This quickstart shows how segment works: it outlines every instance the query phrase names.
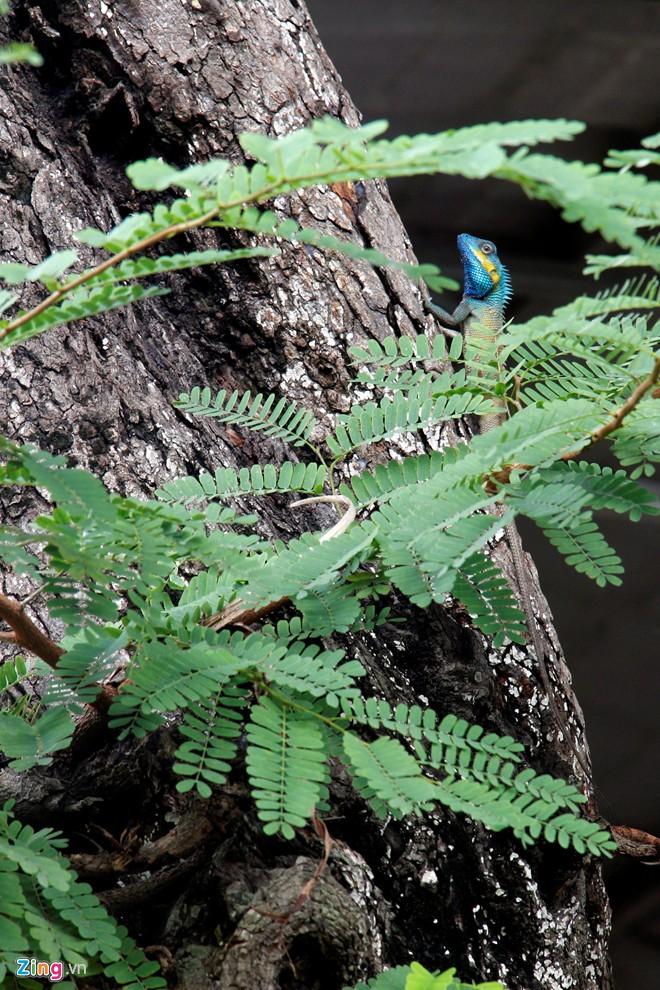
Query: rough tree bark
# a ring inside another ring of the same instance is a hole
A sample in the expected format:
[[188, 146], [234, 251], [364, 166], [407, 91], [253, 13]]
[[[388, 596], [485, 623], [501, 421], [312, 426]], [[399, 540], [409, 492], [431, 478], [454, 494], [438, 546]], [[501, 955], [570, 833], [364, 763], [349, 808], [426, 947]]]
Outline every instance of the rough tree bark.
[[[333, 990], [391, 964], [414, 958], [437, 967], [452, 962], [466, 978], [500, 978], [513, 990], [599, 990], [610, 985], [606, 946], [610, 918], [598, 863], [542, 843], [526, 852], [509, 833], [495, 835], [450, 812], [402, 823], [378, 824], [341, 778], [336, 781], [331, 829], [335, 844], [328, 868], [302, 908], [281, 921], [322, 856], [322, 843], [310, 829], [290, 843], [263, 838], [241, 776], [207, 804], [177, 797], [169, 767], [173, 741], [165, 730], [140, 744], [101, 740], [96, 750], [19, 778], [5, 769], [0, 776], [0, 797], [14, 795], [23, 818], [65, 828], [77, 866], [144, 945], [154, 945], [175, 987]], [[326, 113], [357, 124], [358, 115], [299, 0], [122, 0], [15, 0], [11, 34], [32, 36], [46, 58], [45, 68], [4, 71], [0, 96], [0, 256], [31, 262], [70, 244], [72, 231], [87, 225], [106, 227], [142, 205], [124, 177], [125, 164], [149, 153], [181, 164], [219, 154], [240, 160], [237, 134], [246, 129], [280, 135]], [[171, 296], [36, 339], [1, 356], [0, 414], [6, 435], [66, 454], [122, 493], [148, 493], [172, 475], [283, 457], [281, 446], [178, 415], [171, 398], [193, 384], [278, 391], [313, 406], [321, 416], [350, 408], [352, 387], [346, 347], [351, 343], [429, 329], [419, 294], [404, 276], [291, 245], [277, 258], [173, 278]], [[558, 736], [530, 655], [519, 647], [492, 651], [460, 611], [411, 609], [406, 631], [356, 639], [350, 646], [369, 669], [368, 688], [394, 701], [424, 698], [441, 713], [450, 711], [521, 739], [535, 768], [564, 775], [571, 771], [571, 750]], [[383, 183], [371, 182], [306, 192], [288, 206], [301, 221], [411, 259], [411, 246]], [[584, 730], [546, 604], [539, 591], [537, 601], [552, 656], [550, 665], [573, 725]], [[286, 499], [265, 506], [264, 533], [288, 538], [316, 517], [287, 512]], [[3, 517], [20, 522], [31, 509], [23, 497], [2, 495]], [[21, 594], [16, 579], [5, 578], [4, 589]], [[214, 243], [208, 231], [194, 243]], [[506, 547], [495, 548], [506, 565]]]

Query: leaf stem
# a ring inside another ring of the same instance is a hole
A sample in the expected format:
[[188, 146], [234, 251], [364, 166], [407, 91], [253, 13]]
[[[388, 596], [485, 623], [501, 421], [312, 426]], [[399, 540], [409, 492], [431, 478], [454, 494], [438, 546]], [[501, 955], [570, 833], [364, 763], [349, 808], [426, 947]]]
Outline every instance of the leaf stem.
[[58, 302], [67, 294], [130, 257], [164, 240], [186, 231], [201, 227], [216, 215], [219, 208], [217, 207], [202, 216], [194, 219], [176, 224], [152, 234], [106, 259], [96, 266], [82, 273], [60, 287], [34, 307], [16, 318], [0, 331], [0, 341], [4, 340], [11, 333]]
[[[589, 439], [579, 448], [562, 455], [559, 460], [566, 462], [574, 460], [597, 443], [603, 440], [618, 429], [622, 424], [625, 418], [640, 402], [643, 398], [655, 385], [660, 377], [660, 357], [658, 357], [650, 374], [637, 385], [631, 394], [612, 416], [609, 420], [593, 431]], [[486, 484], [506, 485], [509, 481], [513, 471], [531, 471], [536, 465], [515, 463], [506, 466], [500, 470], [485, 478]]]
[[284, 706], [317, 719], [328, 726], [336, 732], [345, 733], [349, 730], [331, 718], [292, 700], [289, 696], [285, 695], [270, 685], [263, 676], [254, 674], [253, 680], [272, 698], [280, 704]]
[[660, 377], [660, 357], [657, 357], [652, 370], [648, 377], [639, 383], [628, 398], [607, 422], [593, 432], [589, 441], [585, 446], [579, 450], [562, 456], [562, 460], [570, 460], [575, 458], [584, 450], [605, 438], [620, 427], [624, 419], [639, 403], [644, 396], [656, 383]]

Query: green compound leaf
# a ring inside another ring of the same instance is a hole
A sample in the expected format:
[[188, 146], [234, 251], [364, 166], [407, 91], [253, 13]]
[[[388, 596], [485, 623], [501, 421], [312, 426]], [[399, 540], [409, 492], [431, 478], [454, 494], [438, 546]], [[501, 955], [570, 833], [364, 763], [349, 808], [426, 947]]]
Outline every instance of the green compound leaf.
[[382, 814], [385, 809], [398, 818], [415, 812], [430, 811], [436, 798], [435, 786], [431, 780], [423, 776], [417, 762], [396, 739], [382, 738], [372, 743], [365, 742], [353, 733], [345, 732], [342, 737], [343, 750], [363, 794], [370, 802], [376, 812]]
[[294, 829], [306, 825], [324, 793], [328, 776], [324, 735], [321, 723], [309, 716], [279, 705], [265, 696], [252, 709], [250, 721], [247, 726], [248, 748], [246, 760], [249, 779], [258, 814], [266, 834], [280, 833], [286, 838], [294, 838]]
[[335, 432], [325, 440], [334, 458], [345, 456], [360, 447], [433, 426], [448, 419], [459, 418], [469, 414], [481, 415], [492, 411], [492, 404], [486, 397], [468, 392], [453, 391], [449, 394], [436, 396], [427, 386], [410, 390], [407, 394], [399, 393], [392, 399], [384, 398], [379, 403], [369, 402], [361, 406], [355, 406], [349, 415], [340, 416]]
[[589, 577], [602, 587], [609, 583], [618, 587], [622, 582], [620, 576], [624, 571], [621, 559], [609, 545], [595, 522], [589, 519], [576, 525], [568, 527], [542, 527], [546, 536], [564, 557], [567, 563], [581, 573]]
[[51, 753], [67, 748], [73, 735], [74, 725], [71, 715], [64, 708], [54, 708], [45, 712], [32, 724], [20, 716], [4, 711], [0, 713], [0, 750], [11, 759], [10, 765], [14, 771], [23, 771], [37, 765], [43, 766], [51, 763]]
[[237, 751], [237, 740], [242, 730], [243, 712], [248, 702], [248, 694], [244, 686], [230, 684], [211, 698], [192, 704], [185, 714], [178, 732], [187, 739], [176, 749], [173, 769], [176, 774], [185, 778], [177, 783], [177, 790], [183, 794], [194, 788], [201, 797], [208, 798], [212, 792], [211, 786], [224, 784]]
[[223, 389], [213, 398], [210, 388], [200, 389], [196, 387], [189, 393], [182, 393], [174, 404], [178, 408], [195, 415], [215, 418], [224, 423], [229, 423], [273, 437], [289, 441], [294, 446], [300, 446], [306, 443], [317, 425], [315, 418], [311, 412], [282, 397], [277, 402], [274, 393], [265, 398], [260, 393], [254, 396], [249, 392], [241, 394], [234, 392], [229, 394]]
[[237, 473], [233, 468], [217, 468], [213, 474], [205, 472], [196, 477], [183, 477], [167, 483], [156, 493], [164, 501], [186, 503], [203, 502], [216, 498], [220, 499], [252, 495], [264, 495], [285, 492], [296, 492], [318, 494], [322, 492], [327, 473], [325, 465], [286, 461], [279, 467], [269, 464], [240, 469]]
[[[111, 283], [90, 288], [80, 288], [68, 294], [61, 303], [51, 306], [39, 314], [32, 317], [19, 327], [0, 340], [0, 349], [13, 346], [54, 327], [85, 318], [92, 317], [135, 302], [167, 294], [168, 290], [160, 287], [145, 288], [140, 285], [116, 285]], [[7, 326], [8, 321], [0, 319], [0, 330]]]

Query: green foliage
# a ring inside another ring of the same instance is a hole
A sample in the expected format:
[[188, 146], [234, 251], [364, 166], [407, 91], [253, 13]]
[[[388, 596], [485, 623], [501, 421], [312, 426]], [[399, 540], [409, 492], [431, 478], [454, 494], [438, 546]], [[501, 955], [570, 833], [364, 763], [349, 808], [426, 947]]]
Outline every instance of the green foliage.
[[281, 833], [285, 838], [293, 838], [295, 828], [306, 824], [325, 791], [328, 774], [322, 724], [312, 716], [278, 704], [265, 696], [252, 708], [247, 734], [250, 745], [246, 760], [248, 774], [259, 818], [263, 821], [265, 834]]
[[418, 763], [397, 739], [383, 737], [370, 744], [353, 733], [345, 733], [343, 740], [344, 753], [353, 771], [356, 785], [378, 814], [385, 819], [388, 812], [396, 818], [432, 810], [436, 791], [435, 783], [423, 774]]
[[207, 501], [214, 498], [226, 498], [244, 495], [262, 495], [286, 492], [295, 492], [318, 494], [322, 492], [327, 475], [326, 465], [286, 461], [281, 466], [265, 465], [254, 465], [251, 469], [243, 468], [237, 472], [230, 468], [217, 468], [212, 476], [208, 471], [197, 477], [183, 477], [167, 483], [157, 494], [163, 501], [191, 503], [195, 501]]
[[[43, 63], [43, 59], [39, 53], [30, 44], [18, 42], [11, 42], [7, 45], [0, 47], [0, 65], [8, 65], [25, 62], [34, 67], [40, 67]], [[0, 0], [0, 17], [9, 13], [9, 4], [8, 0]]]
[[248, 604], [258, 605], [277, 600], [283, 596], [305, 598], [310, 592], [326, 589], [338, 580], [339, 575], [343, 568], [352, 568], [372, 552], [375, 530], [371, 524], [355, 525], [347, 532], [330, 541], [322, 542], [310, 533], [290, 542], [284, 547], [279, 547], [265, 560], [261, 557], [255, 557], [245, 562], [242, 575], [248, 583], [241, 594]]
[[482, 396], [461, 391], [459, 383], [451, 380], [454, 376], [447, 376], [447, 381], [433, 389], [422, 386], [408, 390], [406, 394], [396, 393], [392, 399], [385, 397], [379, 403], [369, 402], [353, 407], [350, 414], [339, 416], [334, 433], [325, 439], [332, 456], [339, 459], [361, 447], [433, 426], [450, 419], [460, 418], [469, 414], [481, 415], [493, 411], [493, 405]]
[[430, 264], [418, 265], [394, 260], [372, 248], [365, 248], [355, 243], [324, 234], [311, 228], [302, 228], [291, 218], [282, 219], [272, 211], [260, 211], [253, 207], [248, 207], [239, 214], [232, 213], [230, 227], [255, 233], [279, 237], [301, 244], [311, 245], [327, 251], [332, 251], [354, 259], [364, 260], [375, 266], [393, 268], [403, 272], [411, 279], [421, 279], [434, 291], [458, 288], [454, 280], [442, 276], [437, 266]]
[[242, 728], [242, 711], [247, 705], [247, 693], [240, 685], [235, 684], [226, 686], [216, 694], [198, 703], [191, 704], [184, 716], [179, 732], [186, 739], [175, 752], [174, 772], [186, 779], [177, 782], [177, 791], [186, 793], [194, 788], [201, 797], [208, 798], [212, 792], [210, 784], [220, 785], [224, 783], [237, 750], [237, 740]]
[[35, 830], [21, 823], [12, 815], [11, 802], [0, 810], [0, 933], [3, 942], [0, 957], [0, 982], [14, 973], [18, 956], [60, 960], [69, 965], [87, 964], [89, 974], [102, 971], [116, 983], [134, 990], [157, 990], [166, 986], [165, 980], [157, 974], [158, 964], [149, 960], [107, 912], [88, 884], [80, 882], [62, 851], [67, 843], [52, 829]]
[[[8, 712], [0, 720], [0, 743], [19, 766], [43, 761], [68, 742], [76, 706], [93, 700], [100, 680], [124, 657], [125, 681], [110, 710], [110, 724], [124, 735], [143, 736], [160, 726], [167, 713], [180, 712], [182, 741], [174, 760], [180, 791], [195, 789], [203, 797], [223, 782], [238, 756], [237, 740], [246, 719], [248, 775], [258, 811], [268, 831], [289, 835], [325, 803], [329, 754], [340, 753], [356, 784], [378, 815], [419, 813], [440, 804], [471, 815], [494, 829], [512, 827], [523, 843], [541, 836], [600, 854], [612, 847], [607, 833], [577, 817], [580, 795], [569, 785], [519, 769], [517, 744], [450, 717], [439, 723], [434, 712], [400, 706], [394, 712], [381, 700], [360, 698], [361, 664], [341, 650], [322, 649], [314, 638], [370, 624], [374, 601], [388, 590], [385, 574], [414, 601], [459, 593], [479, 623], [498, 640], [522, 637], [521, 618], [506, 582], [480, 550], [507, 517], [489, 513], [498, 497], [459, 482], [499, 460], [501, 447], [512, 442], [504, 430], [502, 443], [468, 455], [447, 457], [444, 469], [389, 493], [372, 518], [325, 542], [313, 533], [273, 547], [231, 529], [251, 524], [228, 508], [214, 513], [194, 487], [192, 505], [186, 506], [188, 487], [178, 502], [138, 501], [109, 494], [92, 476], [32, 450], [5, 443], [4, 484], [37, 484], [57, 502], [50, 515], [40, 515], [22, 537], [28, 544], [42, 546], [42, 560], [15, 558], [14, 567], [39, 579], [44, 596], [57, 600], [69, 626], [56, 676], [65, 691], [51, 695], [50, 706], [31, 726]], [[254, 609], [287, 596], [301, 619], [252, 634], [220, 632], [198, 625], [202, 617], [237, 596]], [[637, 513], [643, 506], [635, 484], [606, 478], [608, 488], [595, 494]], [[75, 576], [76, 606], [61, 606], [61, 571]], [[379, 737], [367, 743], [351, 726], [368, 725]], [[592, 484], [602, 474], [567, 470]], [[204, 568], [185, 581], [180, 574], [189, 564]], [[201, 486], [212, 501], [220, 488], [216, 482]], [[120, 614], [114, 604], [121, 593], [130, 603]], [[259, 701], [251, 704], [247, 684], [258, 687]], [[319, 466], [313, 465], [309, 480], [315, 484]], [[520, 417], [529, 419], [537, 410], [526, 409]], [[273, 471], [268, 486], [282, 476]]]
[[[167, 291], [164, 287], [120, 286], [116, 282], [142, 278], [211, 263], [224, 263], [276, 253], [276, 247], [260, 244], [232, 251], [215, 250], [150, 258], [146, 252], [156, 244], [188, 230], [211, 226], [248, 231], [260, 238], [278, 238], [344, 254], [371, 264], [393, 266], [437, 290], [455, 286], [432, 265], [417, 265], [391, 259], [374, 249], [333, 237], [258, 207], [295, 190], [317, 185], [436, 172], [482, 178], [490, 175], [517, 182], [529, 193], [562, 206], [567, 217], [582, 223], [588, 229], [599, 229], [626, 248], [639, 252], [650, 250], [637, 231], [636, 211], [647, 226], [653, 213], [654, 184], [639, 175], [600, 173], [597, 168], [528, 153], [528, 148], [536, 143], [570, 138], [583, 129], [583, 124], [569, 121], [532, 121], [480, 125], [433, 135], [404, 136], [389, 140], [379, 137], [388, 125], [381, 121], [350, 129], [337, 120], [324, 119], [276, 140], [260, 134], [244, 134], [241, 139], [244, 150], [256, 163], [249, 167], [219, 159], [177, 170], [158, 158], [132, 164], [127, 171], [137, 189], [162, 192], [173, 186], [184, 191], [182, 198], [156, 204], [152, 212], [129, 215], [109, 232], [86, 228], [77, 235], [80, 241], [108, 253], [106, 259], [88, 269], [61, 278], [77, 257], [67, 248], [34, 268], [9, 262], [0, 269], [0, 277], [12, 284], [41, 280], [53, 294], [31, 311], [17, 311], [12, 318], [0, 319], [0, 344], [12, 345], [57, 325], [82, 319]], [[3, 293], [0, 311], [11, 308], [17, 300], [11, 293]], [[518, 147], [518, 152], [507, 154], [508, 147]]]
[[588, 231], [598, 231], [606, 240], [635, 251], [642, 250], [646, 244], [639, 231], [660, 220], [656, 183], [643, 176], [623, 170], [611, 171], [607, 166], [602, 169], [597, 165], [565, 160], [542, 154], [529, 154], [523, 150], [514, 155], [498, 172], [499, 177], [513, 181], [533, 196], [546, 200], [561, 210], [563, 218], [569, 222], [579, 222]]
[[595, 580], [598, 585], [603, 587], [608, 583], [619, 586], [622, 582], [619, 576], [624, 571], [621, 561], [616, 553], [607, 543], [595, 522], [589, 520], [564, 529], [557, 527], [541, 527], [550, 541], [566, 558], [566, 562], [575, 568], [579, 573], [583, 573]]
[[[12, 333], [11, 344], [15, 345], [55, 327], [85, 318], [92, 317], [138, 301], [166, 294], [168, 290], [157, 287], [146, 288], [140, 285], [116, 285], [111, 283], [106, 285], [77, 289], [69, 293], [63, 302], [51, 306], [42, 312], [31, 317]], [[22, 310], [17, 313], [17, 318], [21, 318], [26, 314]]]
[[584, 461], [557, 463], [554, 467], [541, 473], [542, 480], [550, 483], [559, 479], [567, 488], [569, 482], [573, 489], [581, 487], [587, 494], [593, 510], [606, 509], [627, 515], [632, 522], [639, 521], [643, 514], [658, 515], [660, 511], [652, 492], [628, 477], [625, 471], [621, 469], [615, 471], [610, 467]]
[[[373, 729], [384, 728], [416, 743], [422, 741], [447, 747], [459, 754], [464, 751], [495, 756], [518, 763], [523, 746], [509, 736], [502, 736], [485, 731], [481, 726], [469, 723], [452, 715], [447, 715], [440, 722], [435, 711], [430, 708], [421, 709], [418, 705], [408, 706], [400, 702], [394, 709], [385, 700], [356, 698], [341, 699], [340, 704], [343, 715]], [[466, 761], [460, 756], [461, 764]]]
[[130, 258], [96, 276], [95, 282], [113, 282], [143, 278], [160, 274], [180, 271], [215, 264], [220, 264], [260, 257], [273, 257], [280, 253], [277, 249], [265, 247], [253, 247], [233, 250], [220, 250], [212, 249], [190, 252], [183, 254], [162, 255], [156, 258], [144, 257], [137, 259]]
[[[395, 740], [387, 738], [369, 746], [352, 736], [347, 743], [363, 794], [369, 799], [378, 814], [398, 817], [437, 802], [478, 820], [494, 831], [510, 826], [524, 845], [531, 844], [540, 837], [596, 854], [606, 853], [609, 847], [606, 833], [595, 823], [574, 817], [587, 798], [570, 783], [518, 767], [520, 746], [509, 737], [499, 737], [452, 715], [446, 717], [438, 724], [437, 714], [430, 709], [400, 705], [394, 710], [384, 701], [356, 698], [339, 701], [343, 716], [376, 730], [385, 728], [413, 741], [418, 765]], [[419, 766], [432, 768], [435, 774], [433, 781], [419, 773]], [[396, 802], [379, 800], [379, 794], [396, 793]]]
[[[84, 627], [69, 643], [58, 674], [78, 700], [90, 700], [91, 676], [99, 676], [122, 648], [131, 653], [125, 684], [111, 707], [111, 726], [141, 736], [159, 726], [166, 712], [184, 711], [183, 742], [176, 754], [175, 772], [182, 776], [181, 791], [194, 787], [203, 797], [224, 780], [234, 758], [246, 700], [242, 683], [257, 683], [263, 695], [247, 721], [247, 769], [258, 811], [268, 830], [291, 835], [326, 798], [328, 757], [339, 745], [356, 784], [378, 814], [402, 815], [427, 810], [439, 803], [470, 814], [493, 829], [512, 827], [524, 843], [540, 835], [598, 853], [610, 850], [608, 834], [575, 816], [581, 795], [567, 784], [513, 769], [518, 756], [512, 742], [451, 719], [437, 727], [434, 713], [399, 707], [395, 713], [372, 699], [362, 703], [357, 682], [364, 670], [340, 650], [325, 651], [305, 638], [351, 627], [361, 614], [364, 593], [378, 595], [379, 575], [357, 579], [379, 554], [403, 591], [400, 553], [417, 545], [418, 533], [393, 500], [376, 514], [377, 525], [362, 524], [324, 544], [310, 534], [288, 544], [230, 554], [226, 577], [215, 571], [192, 577], [175, 607], [166, 593], [173, 573], [189, 557], [217, 562], [217, 531], [209, 530], [204, 508], [160, 510], [157, 503], [141, 503], [139, 541], [135, 538], [133, 501], [106, 494], [83, 474], [10, 446], [6, 473], [13, 479], [33, 470], [41, 486], [68, 501], [67, 513], [58, 504], [50, 517], [39, 517], [38, 524], [48, 535], [47, 552], [62, 566], [62, 538], [67, 537], [68, 564], [80, 582], [96, 583], [104, 572], [113, 595], [121, 586], [133, 604], [119, 625]], [[436, 594], [445, 593], [455, 578], [477, 584], [488, 609], [474, 609], [492, 623], [498, 610], [513, 632], [520, 628], [510, 594], [492, 566], [474, 552], [503, 521], [480, 511], [495, 498], [455, 486], [433, 500], [437, 515], [426, 513], [438, 546], [449, 536], [448, 553], [423, 552], [413, 562]], [[301, 609], [302, 626], [286, 625], [272, 634], [218, 634], [196, 625], [205, 604], [214, 606], [239, 591], [246, 603], [258, 607], [286, 594]], [[116, 524], [122, 549], [120, 568], [115, 555], [101, 557], [90, 519], [91, 514], [107, 528]], [[413, 741], [415, 755], [390, 734], [367, 743], [348, 727], [355, 720]], [[86, 522], [85, 541], [71, 541], [71, 518]], [[154, 523], [155, 553], [145, 540], [144, 524]], [[87, 610], [93, 617], [99, 609], [95, 596], [87, 595]], [[172, 545], [166, 554], [159, 542], [166, 530]], [[425, 775], [425, 766], [443, 774], [439, 779]], [[422, 544], [428, 540], [428, 530], [421, 528]], [[50, 574], [40, 574], [46, 588]]]
[[33, 724], [19, 716], [6, 711], [0, 711], [0, 733], [3, 754], [11, 759], [10, 766], [15, 770], [25, 770], [36, 765], [45, 765], [51, 762], [49, 754], [68, 747], [73, 733], [73, 720], [66, 710], [59, 708], [53, 708], [43, 713]]
[[507, 639], [513, 642], [525, 643], [527, 630], [525, 618], [505, 577], [496, 565], [483, 554], [478, 552], [464, 562], [463, 566], [458, 568], [452, 589], [452, 593], [467, 609], [476, 625], [485, 633], [493, 637], [493, 645], [497, 647], [502, 646]]
[[16, 64], [25, 62], [34, 67], [40, 67], [43, 63], [43, 59], [33, 46], [27, 43], [13, 42], [0, 48], [0, 65]]
[[475, 984], [466, 984], [456, 977], [456, 970], [452, 968], [442, 972], [438, 971], [431, 972], [418, 963], [414, 962], [408, 966], [400, 966], [387, 970], [365, 983], [360, 981], [352, 990], [506, 990], [500, 982], [490, 982]]
[[341, 492], [361, 507], [366, 507], [375, 502], [385, 500], [392, 493], [406, 487], [412, 487], [441, 471], [448, 459], [455, 459], [458, 453], [458, 448], [452, 448], [446, 452], [441, 453], [437, 451], [427, 454], [406, 457], [401, 461], [391, 460], [383, 464], [377, 464], [373, 471], [366, 471], [351, 478], [349, 483], [343, 483], [340, 488]]
[[623, 467], [633, 467], [630, 478], [635, 479], [643, 475], [650, 477], [655, 473], [654, 465], [660, 461], [660, 414], [657, 401], [644, 403], [634, 410], [615, 434], [612, 447], [614, 454]]
[[443, 335], [431, 338], [421, 334], [414, 337], [386, 337], [381, 341], [374, 339], [369, 340], [365, 347], [355, 346], [348, 350], [357, 364], [380, 368], [397, 368], [413, 366], [426, 361], [444, 361], [448, 355]]
[[213, 400], [209, 387], [200, 390], [197, 386], [190, 394], [181, 394], [175, 404], [179, 409], [195, 415], [213, 417], [223, 423], [229, 423], [264, 433], [268, 437], [275, 437], [289, 442], [294, 446], [301, 446], [306, 443], [317, 424], [311, 412], [282, 397], [278, 402], [272, 393], [266, 399], [260, 394], [253, 397], [249, 392], [239, 395], [238, 391], [228, 395], [225, 390], [221, 390]]
[[18, 656], [12, 660], [5, 660], [0, 669], [0, 693], [17, 684], [27, 675], [27, 665], [23, 657]]
[[[519, 743], [458, 718], [362, 694], [363, 669], [346, 634], [400, 621], [392, 589], [419, 607], [456, 600], [492, 645], [525, 641], [525, 622], [513, 590], [486, 550], [517, 514], [532, 518], [572, 566], [601, 585], [620, 583], [621, 562], [598, 529], [594, 513], [613, 510], [635, 521], [659, 511], [640, 479], [660, 460], [660, 415], [657, 411], [658, 278], [639, 275], [620, 286], [579, 298], [548, 315], [505, 327], [496, 345], [480, 348], [429, 334], [369, 341], [351, 349], [357, 381], [369, 397], [327, 425], [285, 395], [239, 394], [194, 387], [175, 402], [179, 410], [276, 439], [297, 452], [282, 463], [218, 468], [167, 482], [149, 501], [113, 495], [97, 478], [39, 450], [0, 440], [0, 487], [34, 487], [53, 504], [23, 528], [0, 525], [0, 558], [14, 573], [33, 583], [64, 631], [55, 671], [37, 670], [48, 682], [39, 708], [22, 712], [2, 699], [0, 746], [15, 771], [44, 765], [69, 745], [76, 715], [97, 698], [101, 683], [120, 668], [124, 679], [110, 710], [110, 724], [123, 737], [143, 737], [168, 722], [179, 738], [172, 765], [178, 791], [208, 798], [243, 763], [263, 829], [289, 838], [328, 805], [329, 766], [340, 763], [376, 815], [400, 817], [445, 807], [496, 830], [510, 828], [524, 845], [543, 839], [584, 854], [609, 855], [615, 846], [607, 831], [580, 815], [585, 797], [571, 784], [525, 767]], [[87, 229], [77, 239], [104, 254], [98, 264], [79, 272], [77, 252], [66, 248], [33, 267], [9, 261], [0, 266], [0, 341], [5, 348], [46, 330], [164, 293], [164, 276], [194, 267], [268, 259], [289, 242], [396, 269], [439, 289], [449, 285], [435, 267], [394, 260], [364, 244], [338, 239], [290, 220], [282, 197], [314, 185], [432, 172], [507, 179], [620, 246], [626, 254], [587, 259], [594, 275], [615, 267], [660, 267], [658, 184], [639, 172], [658, 157], [654, 139], [637, 152], [610, 152], [602, 168], [530, 153], [532, 144], [574, 136], [582, 125], [564, 121], [513, 122], [386, 140], [382, 121], [355, 130], [326, 119], [278, 140], [251, 133], [241, 138], [250, 166], [216, 160], [178, 170], [155, 158], [128, 168], [138, 190], [180, 189], [182, 195], [125, 218], [110, 232]], [[135, 988], [164, 986], [151, 964], [69, 869], [55, 834], [20, 827], [5, 808], [0, 825], [0, 932], [9, 951], [35, 950], [73, 962], [93, 958], [108, 977]], [[342, 525], [284, 542], [263, 540], [256, 531], [257, 516], [239, 515], [227, 500], [296, 495], [336, 496], [348, 503]], [[428, 431], [451, 419], [497, 412], [506, 402], [510, 418], [457, 447], [423, 453]], [[181, 233], [206, 226], [241, 232], [255, 242], [241, 248], [153, 254], [150, 249]], [[432, 974], [416, 964], [383, 973], [368, 986], [409, 990], [461, 990], [453, 971]], [[212, 617], [227, 606], [263, 615], [286, 603], [288, 617], [254, 629], [218, 630]], [[610, 470], [576, 457], [605, 435], [619, 467]], [[28, 670], [17, 658], [0, 668], [0, 692], [18, 683]], [[41, 286], [51, 295], [31, 310], [19, 310], [22, 285]]]

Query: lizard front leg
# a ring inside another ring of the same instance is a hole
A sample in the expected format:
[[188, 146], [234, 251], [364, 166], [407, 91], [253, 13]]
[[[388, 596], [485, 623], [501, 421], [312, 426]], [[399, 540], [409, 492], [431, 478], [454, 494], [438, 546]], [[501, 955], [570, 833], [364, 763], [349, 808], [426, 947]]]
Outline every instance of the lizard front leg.
[[471, 314], [471, 308], [469, 303], [464, 297], [455, 309], [451, 314], [443, 308], [434, 303], [429, 300], [425, 300], [424, 305], [426, 311], [431, 313], [439, 318], [443, 324], [442, 329], [444, 334], [449, 337], [455, 337], [459, 335], [459, 330], [450, 328], [460, 327]]

